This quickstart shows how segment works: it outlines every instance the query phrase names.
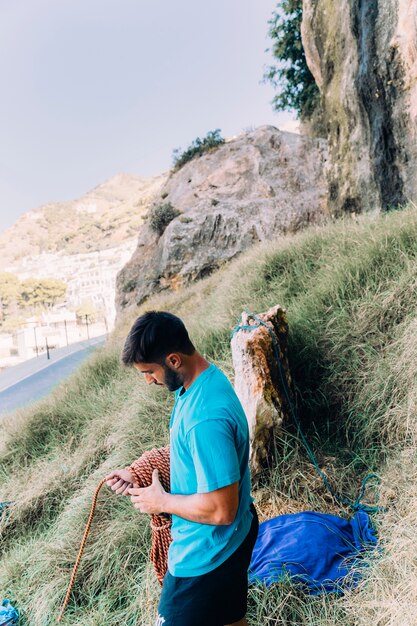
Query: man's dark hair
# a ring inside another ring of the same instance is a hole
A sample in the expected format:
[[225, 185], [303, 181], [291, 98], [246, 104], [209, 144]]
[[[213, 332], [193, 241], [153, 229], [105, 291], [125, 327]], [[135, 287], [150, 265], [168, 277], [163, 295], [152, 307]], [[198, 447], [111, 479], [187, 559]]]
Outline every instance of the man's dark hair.
[[150, 311], [137, 318], [126, 339], [122, 354], [122, 362], [126, 365], [132, 365], [136, 363], [159, 363], [164, 364], [166, 356], [173, 352], [177, 352], [189, 355], [193, 354], [195, 350], [184, 324], [180, 318], [168, 312], [158, 311]]

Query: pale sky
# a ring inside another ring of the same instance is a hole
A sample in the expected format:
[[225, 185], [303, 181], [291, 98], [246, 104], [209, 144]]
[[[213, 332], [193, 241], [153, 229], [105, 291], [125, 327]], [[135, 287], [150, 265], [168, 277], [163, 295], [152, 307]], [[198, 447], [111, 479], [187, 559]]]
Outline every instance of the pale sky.
[[2, 90], [0, 101], [0, 232], [12, 224], [23, 212], [47, 202], [69, 200], [80, 196], [119, 172], [153, 176], [170, 168], [173, 148], [185, 148], [198, 136], [202, 137], [210, 130], [220, 128], [224, 137], [236, 135], [246, 129], [264, 124], [282, 125], [295, 116], [288, 113], [274, 113], [270, 105], [274, 92], [270, 86], [261, 84], [264, 67], [272, 62], [271, 54], [264, 51], [270, 44], [267, 22], [276, 6], [276, 0], [78, 0], [0, 0], [0, 75]]

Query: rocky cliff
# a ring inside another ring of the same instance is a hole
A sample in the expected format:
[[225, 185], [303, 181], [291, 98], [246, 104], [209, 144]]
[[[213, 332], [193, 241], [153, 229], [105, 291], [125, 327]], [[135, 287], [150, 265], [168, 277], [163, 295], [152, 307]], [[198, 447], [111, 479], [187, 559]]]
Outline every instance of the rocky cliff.
[[336, 215], [346, 212], [358, 212], [374, 209], [388, 209], [417, 196], [417, 0], [303, 0], [302, 38], [308, 65], [320, 89], [329, 148], [329, 162], [326, 171], [329, 193], [329, 209]]
[[152, 228], [149, 219], [139, 230], [138, 246], [131, 260], [117, 276], [117, 305], [119, 309], [141, 303], [151, 294], [169, 288], [174, 288], [207, 275], [224, 263], [258, 241], [271, 238], [276, 235], [295, 231], [308, 224], [321, 220], [325, 214], [325, 188], [323, 170], [327, 154], [325, 142], [280, 131], [274, 127], [264, 126], [229, 141], [217, 149], [195, 158], [180, 169], [172, 173], [155, 200], [153, 209], [161, 205], [170, 206], [174, 217], [162, 232], [157, 232]]

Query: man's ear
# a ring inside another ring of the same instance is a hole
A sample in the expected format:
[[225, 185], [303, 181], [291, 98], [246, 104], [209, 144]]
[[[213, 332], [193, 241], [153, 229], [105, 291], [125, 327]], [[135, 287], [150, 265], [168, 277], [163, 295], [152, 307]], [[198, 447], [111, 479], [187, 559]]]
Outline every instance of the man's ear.
[[181, 355], [177, 353], [172, 353], [166, 356], [166, 364], [170, 367], [177, 369], [182, 366], [182, 362]]

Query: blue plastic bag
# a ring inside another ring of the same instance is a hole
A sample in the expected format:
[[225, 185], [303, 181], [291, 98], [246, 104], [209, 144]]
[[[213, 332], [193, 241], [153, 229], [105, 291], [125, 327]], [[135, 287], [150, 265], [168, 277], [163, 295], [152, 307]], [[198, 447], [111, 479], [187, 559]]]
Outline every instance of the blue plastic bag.
[[283, 515], [260, 524], [258, 537], [255, 545], [249, 570], [249, 579], [251, 583], [261, 582], [268, 587], [274, 583], [290, 578], [293, 582], [300, 583], [308, 593], [315, 595], [331, 592], [341, 592], [356, 585], [361, 577], [360, 568], [364, 565], [363, 554], [377, 545], [377, 538], [371, 526], [368, 514], [362, 511], [357, 512], [352, 520], [346, 520], [336, 516], [309, 511], [300, 513]]
[[0, 606], [0, 626], [10, 626], [17, 625], [19, 616], [18, 611], [13, 607], [8, 599], [5, 599]]

